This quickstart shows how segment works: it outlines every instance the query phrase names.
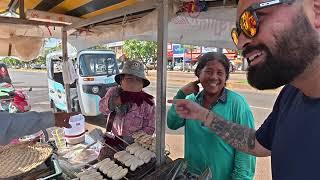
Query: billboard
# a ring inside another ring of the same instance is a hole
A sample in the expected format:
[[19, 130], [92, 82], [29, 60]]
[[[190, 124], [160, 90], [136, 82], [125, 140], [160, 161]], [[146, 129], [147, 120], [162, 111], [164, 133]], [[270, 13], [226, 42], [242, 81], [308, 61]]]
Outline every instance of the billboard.
[[174, 44], [172, 45], [173, 53], [173, 57], [175, 58], [180, 57], [184, 57], [184, 53], [185, 51], [181, 44]]

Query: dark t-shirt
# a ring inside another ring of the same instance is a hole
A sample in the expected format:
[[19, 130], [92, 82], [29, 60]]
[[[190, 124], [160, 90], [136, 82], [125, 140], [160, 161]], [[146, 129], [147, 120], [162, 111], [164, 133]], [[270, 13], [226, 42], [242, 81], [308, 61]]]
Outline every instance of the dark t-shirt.
[[260, 144], [272, 151], [271, 160], [272, 158], [272, 175], [274, 180], [320, 180], [320, 98], [312, 98], [305, 96], [300, 90], [288, 84], [281, 92], [277, 99], [272, 112], [256, 133], [256, 137]]

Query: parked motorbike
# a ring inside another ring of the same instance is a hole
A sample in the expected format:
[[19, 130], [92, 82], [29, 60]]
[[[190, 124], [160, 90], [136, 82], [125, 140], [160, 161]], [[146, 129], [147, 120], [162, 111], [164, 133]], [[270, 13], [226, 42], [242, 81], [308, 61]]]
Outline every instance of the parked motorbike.
[[[0, 83], [0, 111], [6, 111], [10, 113], [16, 113], [29, 111], [31, 108], [31, 107], [28, 101], [29, 97], [28, 97], [27, 93], [22, 90], [18, 90], [14, 88], [12, 84], [8, 83]], [[29, 91], [33, 90], [30, 87]]]

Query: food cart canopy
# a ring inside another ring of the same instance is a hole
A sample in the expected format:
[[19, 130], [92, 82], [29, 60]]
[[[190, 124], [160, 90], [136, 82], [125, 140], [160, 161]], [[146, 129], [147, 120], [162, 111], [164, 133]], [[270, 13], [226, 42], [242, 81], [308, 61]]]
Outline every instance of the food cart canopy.
[[[128, 6], [132, 5], [141, 0], [24, 0], [24, 9], [26, 13], [28, 9], [29, 10], [36, 10], [40, 11], [66, 15], [74, 17], [85, 18], [90, 18], [109, 12]], [[19, 5], [18, 1], [14, 0], [0, 0], [0, 12], [4, 12], [5, 10], [10, 9], [18, 14], [19, 10]]]
[[[16, 19], [12, 18], [10, 23], [4, 23], [9, 19], [0, 19], [0, 56], [15, 56], [22, 60], [27, 61], [32, 60], [38, 56], [41, 52], [41, 48], [43, 47], [45, 38], [57, 38], [61, 39], [61, 26], [54, 26], [53, 23], [61, 23], [67, 25], [80, 21], [84, 19], [89, 19], [105, 13], [120, 9], [135, 4], [138, 0], [113, 0], [109, 1], [91, 0], [54, 0], [56, 1], [48, 0], [24, 0], [24, 11], [26, 19], [47, 22], [43, 25], [36, 25], [31, 23], [23, 24], [17, 17]], [[18, 18], [20, 9], [18, 0], [0, 0], [0, 12], [2, 15], [9, 14], [15, 14]], [[69, 35], [77, 30], [69, 30], [68, 33]]]
[[[157, 36], [157, 12], [152, 4], [155, 4], [156, 0], [110, 0], [106, 1], [98, 0], [54, 0], [24, 0], [24, 11], [26, 19], [46, 22], [48, 24], [40, 25], [13, 23], [4, 23], [0, 21], [0, 56], [16, 56], [23, 60], [31, 60], [38, 56], [44, 43], [44, 38], [57, 38], [61, 39], [61, 26], [54, 26], [53, 23], [61, 23], [65, 25], [72, 25], [86, 20], [90, 22], [91, 18], [93, 23], [87, 23], [85, 26], [68, 29], [68, 41], [77, 48], [78, 51], [95, 45], [131, 39], [148, 40], [155, 41]], [[234, 26], [235, 18], [235, 3], [228, 6], [222, 6], [222, 0], [216, 0], [211, 2], [215, 5], [209, 7], [207, 11], [201, 12], [199, 16], [195, 17], [191, 17], [189, 13], [176, 14], [179, 8], [179, 2], [170, 0], [169, 16], [168, 37], [169, 42], [235, 49], [230, 36], [230, 30]], [[4, 12], [8, 10], [13, 13], [19, 13], [20, 9], [18, 0], [0, 0], [0, 12]], [[113, 17], [100, 22], [94, 21], [103, 16]], [[131, 11], [131, 9], [136, 9], [136, 11]]]
[[[201, 12], [199, 16], [196, 18], [191, 17], [188, 13], [180, 14], [179, 16], [175, 15], [171, 16], [168, 25], [168, 41], [174, 43], [189, 44], [202, 46], [235, 49], [235, 47], [230, 35], [231, 30], [235, 25], [236, 12], [235, 7], [212, 7], [205, 12]], [[93, 45], [109, 43], [129, 39], [136, 39], [141, 40], [156, 41], [157, 35], [157, 11], [152, 11], [138, 20], [130, 22], [131, 21], [116, 24], [102, 25], [98, 25], [91, 28], [88, 32], [83, 32], [77, 36], [70, 36], [69, 41], [72, 44], [78, 49], [82, 49], [90, 47]]]

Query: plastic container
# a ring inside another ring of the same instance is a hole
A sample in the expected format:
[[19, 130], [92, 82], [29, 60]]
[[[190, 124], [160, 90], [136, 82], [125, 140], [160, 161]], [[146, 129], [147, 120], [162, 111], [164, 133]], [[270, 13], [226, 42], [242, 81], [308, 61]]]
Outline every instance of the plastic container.
[[68, 144], [76, 144], [81, 143], [85, 141], [85, 119], [83, 115], [82, 114], [78, 114], [80, 115], [76, 115], [71, 117], [70, 116], [69, 123], [71, 126], [71, 128], [64, 128], [64, 136]]

